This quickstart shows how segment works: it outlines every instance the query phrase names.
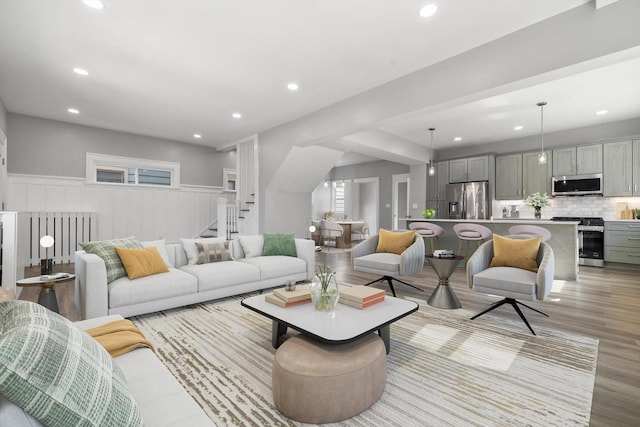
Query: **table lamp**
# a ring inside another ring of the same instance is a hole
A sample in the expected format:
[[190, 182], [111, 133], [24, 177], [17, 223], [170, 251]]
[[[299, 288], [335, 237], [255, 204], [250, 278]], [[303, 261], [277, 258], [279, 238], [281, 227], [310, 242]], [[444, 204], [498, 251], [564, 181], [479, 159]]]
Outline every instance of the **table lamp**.
[[48, 258], [48, 249], [54, 245], [54, 238], [49, 235], [44, 235], [40, 240], [40, 244], [45, 250], [45, 259], [41, 259], [41, 275], [50, 275], [53, 271], [53, 260]]

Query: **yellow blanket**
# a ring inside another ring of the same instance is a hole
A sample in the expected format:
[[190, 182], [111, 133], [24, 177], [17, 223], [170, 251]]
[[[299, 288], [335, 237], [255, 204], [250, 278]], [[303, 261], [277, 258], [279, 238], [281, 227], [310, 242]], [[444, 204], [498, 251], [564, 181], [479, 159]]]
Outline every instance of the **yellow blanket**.
[[98, 327], [86, 330], [86, 332], [99, 342], [110, 354], [113, 358], [121, 355], [140, 347], [147, 347], [155, 352], [153, 345], [147, 340], [143, 334], [130, 320], [124, 319], [108, 323]]

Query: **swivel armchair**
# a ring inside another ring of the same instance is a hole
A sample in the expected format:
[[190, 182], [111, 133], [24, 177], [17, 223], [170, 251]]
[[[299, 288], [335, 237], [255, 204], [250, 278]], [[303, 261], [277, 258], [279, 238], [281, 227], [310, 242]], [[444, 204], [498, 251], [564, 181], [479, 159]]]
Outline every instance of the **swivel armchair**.
[[383, 276], [364, 285], [368, 286], [381, 281], [387, 281], [394, 298], [396, 294], [393, 284], [393, 280], [421, 291], [423, 290], [411, 284], [397, 278], [397, 276], [409, 276], [422, 271], [424, 262], [425, 250], [424, 240], [421, 236], [415, 233], [412, 244], [400, 254], [384, 252], [376, 252], [379, 241], [379, 234], [374, 235], [363, 241], [357, 245], [352, 249], [352, 261], [355, 270], [369, 273], [382, 275]]
[[[524, 300], [530, 301], [543, 300], [547, 297], [553, 286], [554, 270], [554, 255], [551, 246], [545, 242], [541, 241], [535, 261], [537, 268], [536, 272], [521, 268], [506, 266], [490, 266], [494, 255], [494, 240], [483, 243], [478, 250], [468, 260], [466, 270], [468, 286], [475, 291], [504, 297], [503, 299], [492, 304], [488, 308], [472, 317], [471, 321], [505, 304], [510, 304], [518, 314], [533, 335], [537, 335], [518, 306], [522, 306], [548, 317], [548, 315], [519, 301]], [[494, 235], [494, 239], [501, 237]]]

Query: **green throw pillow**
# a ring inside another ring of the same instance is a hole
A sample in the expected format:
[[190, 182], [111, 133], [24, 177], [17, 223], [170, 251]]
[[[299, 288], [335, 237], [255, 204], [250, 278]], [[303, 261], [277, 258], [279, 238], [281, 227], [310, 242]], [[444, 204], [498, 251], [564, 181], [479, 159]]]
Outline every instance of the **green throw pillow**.
[[103, 259], [105, 263], [108, 283], [127, 275], [120, 258], [116, 252], [115, 247], [132, 249], [143, 248], [142, 244], [133, 236], [128, 238], [88, 242], [80, 243], [80, 245], [87, 253], [91, 253], [96, 255]]
[[138, 408], [125, 381], [123, 373], [109, 354], [91, 337], [71, 322], [37, 304], [25, 301], [0, 301], [0, 392], [5, 397], [47, 426], [54, 427], [83, 426], [142, 426], [143, 422]]
[[297, 253], [293, 234], [264, 234], [263, 256], [283, 255], [287, 256], [296, 257]]

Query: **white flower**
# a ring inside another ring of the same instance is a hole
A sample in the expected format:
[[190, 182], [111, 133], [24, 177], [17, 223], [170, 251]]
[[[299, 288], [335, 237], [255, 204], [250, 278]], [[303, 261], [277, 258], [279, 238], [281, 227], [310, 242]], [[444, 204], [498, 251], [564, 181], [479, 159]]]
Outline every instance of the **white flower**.
[[535, 193], [530, 195], [525, 201], [526, 205], [533, 207], [537, 210], [550, 205], [550, 201], [548, 196], [546, 192], [541, 195], [539, 191]]

